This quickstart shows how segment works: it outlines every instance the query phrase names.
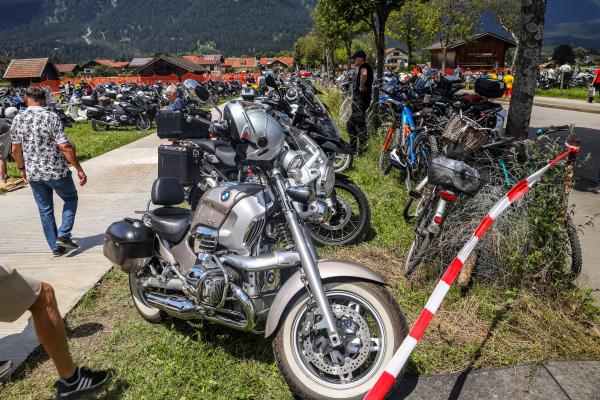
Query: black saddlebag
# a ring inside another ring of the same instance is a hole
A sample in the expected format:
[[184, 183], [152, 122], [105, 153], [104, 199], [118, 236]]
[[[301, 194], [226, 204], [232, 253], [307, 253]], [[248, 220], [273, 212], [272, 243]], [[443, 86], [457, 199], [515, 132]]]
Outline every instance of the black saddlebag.
[[103, 246], [103, 253], [113, 264], [117, 266], [124, 272], [128, 274], [136, 271], [143, 267], [151, 260], [153, 253], [154, 231], [150, 228], [143, 224], [141, 220], [125, 218], [124, 220], [111, 224], [106, 231]]

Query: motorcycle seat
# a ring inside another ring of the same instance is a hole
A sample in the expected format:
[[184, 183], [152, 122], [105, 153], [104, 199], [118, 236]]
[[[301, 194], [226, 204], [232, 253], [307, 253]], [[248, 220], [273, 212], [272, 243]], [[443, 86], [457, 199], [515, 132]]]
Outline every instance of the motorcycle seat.
[[174, 244], [180, 243], [187, 233], [193, 217], [191, 210], [175, 207], [161, 207], [150, 212], [149, 219], [153, 228], [160, 238]]
[[239, 161], [239, 159], [235, 150], [229, 142], [218, 140], [200, 139], [195, 141], [204, 151], [209, 153], [214, 154], [221, 163], [228, 167], [236, 167]]

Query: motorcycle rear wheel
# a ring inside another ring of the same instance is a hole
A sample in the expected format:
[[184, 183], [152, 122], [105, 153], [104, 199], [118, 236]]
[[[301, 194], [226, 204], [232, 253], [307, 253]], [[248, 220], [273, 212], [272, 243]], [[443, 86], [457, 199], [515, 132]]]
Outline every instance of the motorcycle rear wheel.
[[161, 324], [166, 319], [167, 315], [165, 312], [149, 305], [144, 293], [137, 284], [137, 274], [140, 272], [132, 272], [129, 276], [129, 287], [133, 302], [136, 309], [143, 319], [151, 323]]
[[91, 126], [93, 130], [99, 132], [108, 130], [108, 125], [101, 123], [100, 122], [95, 120], [91, 120], [90, 123]]
[[320, 245], [330, 245], [339, 246], [353, 244], [359, 242], [364, 236], [370, 225], [371, 213], [370, 205], [366, 196], [360, 187], [348, 180], [336, 180], [335, 187], [337, 201], [336, 207], [336, 213], [328, 223], [313, 223], [309, 225], [309, 231], [311, 236], [316, 243]]
[[[363, 399], [365, 395], [374, 385], [408, 332], [408, 327], [404, 313], [389, 291], [382, 285], [358, 281], [328, 283], [325, 288], [338, 326], [346, 328], [340, 330], [343, 346], [325, 356], [317, 350], [307, 355], [306, 349], [322, 346], [327, 334], [314, 330], [307, 336], [302, 336], [301, 332], [308, 317], [307, 297], [300, 298], [291, 308], [275, 337], [272, 345], [278, 367], [287, 384], [298, 398], [310, 400], [339, 399]], [[336, 365], [342, 370], [340, 374], [331, 373], [331, 369], [335, 369]], [[368, 338], [369, 344], [365, 344], [364, 338]], [[344, 363], [338, 364], [342, 358]]]

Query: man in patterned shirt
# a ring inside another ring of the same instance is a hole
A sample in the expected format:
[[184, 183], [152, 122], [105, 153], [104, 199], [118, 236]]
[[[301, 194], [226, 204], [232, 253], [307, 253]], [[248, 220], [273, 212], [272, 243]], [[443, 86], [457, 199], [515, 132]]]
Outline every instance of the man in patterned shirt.
[[[28, 88], [25, 100], [28, 108], [14, 118], [11, 129], [12, 149], [13, 156], [23, 178], [30, 184], [39, 212], [45, 236], [54, 256], [62, 256], [68, 251], [78, 247], [71, 239], [71, 231], [74, 223], [78, 201], [78, 195], [67, 162], [71, 164], [77, 170], [80, 186], [86, 185], [87, 177], [77, 159], [74, 147], [64, 133], [63, 127], [58, 115], [44, 108], [46, 96], [44, 91], [39, 88]], [[64, 201], [61, 227], [57, 229], [54, 213], [53, 191]]]

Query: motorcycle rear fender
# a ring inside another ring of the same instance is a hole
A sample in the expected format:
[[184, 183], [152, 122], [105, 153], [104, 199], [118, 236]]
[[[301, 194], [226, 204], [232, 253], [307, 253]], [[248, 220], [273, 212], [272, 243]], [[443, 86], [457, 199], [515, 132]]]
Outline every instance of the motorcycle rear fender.
[[[330, 260], [319, 260], [317, 264], [321, 278], [324, 283], [343, 280], [356, 280], [372, 282], [384, 285], [386, 284], [386, 280], [378, 274], [365, 266], [351, 262]], [[265, 328], [265, 338], [271, 336], [278, 328], [281, 318], [285, 311], [291, 307], [296, 299], [306, 292], [305, 288], [301, 280], [301, 275], [299, 270], [293, 276], [288, 279], [280, 289], [273, 301], [272, 306], [269, 312]]]
[[351, 147], [346, 143], [341, 140], [338, 142], [327, 141], [321, 144], [322, 149], [326, 151], [327, 152], [331, 152], [345, 154], [349, 154], [353, 153], [353, 151]]

